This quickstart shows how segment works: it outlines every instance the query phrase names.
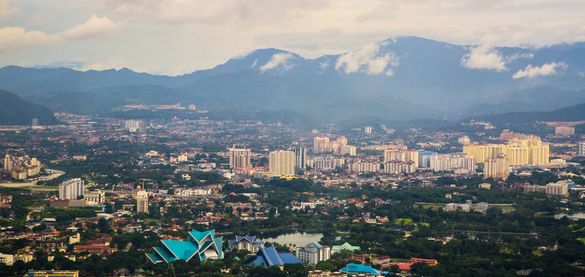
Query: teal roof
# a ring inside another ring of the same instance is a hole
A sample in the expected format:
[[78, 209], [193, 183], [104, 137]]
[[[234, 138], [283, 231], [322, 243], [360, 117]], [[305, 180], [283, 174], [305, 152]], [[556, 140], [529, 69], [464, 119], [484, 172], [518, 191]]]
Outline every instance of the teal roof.
[[345, 244], [333, 246], [332, 249], [334, 251], [348, 250], [353, 251], [357, 251], [361, 250], [361, 247], [359, 246], [354, 246], [350, 244], [347, 242], [343, 243]]
[[170, 240], [161, 240], [162, 244], [178, 259], [187, 261], [199, 250], [196, 244], [190, 241]]
[[201, 232], [193, 229], [189, 231], [189, 234], [196, 242], [200, 242], [205, 239], [205, 237], [209, 235], [212, 237], [215, 235], [215, 231], [214, 229], [210, 230], [208, 230]]
[[375, 275], [378, 275], [382, 273], [387, 273], [379, 271], [368, 265], [352, 263], [349, 263], [343, 268], [339, 270], [340, 272], [345, 273], [363, 273]]
[[214, 238], [215, 230], [209, 230], [201, 232], [194, 230], [190, 230], [189, 233], [190, 239], [185, 241], [183, 240], [161, 240], [162, 246], [154, 247], [154, 252], [149, 253], [145, 253], [150, 261], [155, 264], [162, 262], [168, 263], [172, 263], [177, 260], [181, 260], [188, 261], [197, 256], [200, 261], [204, 261], [208, 258], [204, 253], [207, 249], [211, 249], [215, 251], [215, 255], [212, 255], [212, 258], [223, 259], [222, 237]]
[[223, 237], [216, 237], [218, 238], [214, 238], [215, 244], [217, 251], [218, 255], [218, 259], [223, 259], [223, 254], [222, 243]]
[[171, 252], [164, 247], [156, 246], [158, 247], [154, 247], [155, 252], [167, 263], [171, 263], [175, 261], [176, 261], [176, 259]]
[[146, 253], [147, 259], [148, 257], [150, 261], [155, 264], [160, 263], [165, 261], [160, 257], [160, 256], [155, 253], [151, 252], [152, 253]]

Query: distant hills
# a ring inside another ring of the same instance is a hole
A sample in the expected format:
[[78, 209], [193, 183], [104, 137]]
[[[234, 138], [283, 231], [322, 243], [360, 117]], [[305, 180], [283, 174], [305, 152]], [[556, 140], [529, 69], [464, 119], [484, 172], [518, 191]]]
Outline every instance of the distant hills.
[[28, 68], [11, 66], [0, 69], [0, 88], [17, 93], [25, 99], [46, 105], [56, 111], [68, 111], [87, 114], [104, 114], [117, 111], [123, 105], [141, 103], [147, 104], [194, 103], [211, 111], [250, 112], [265, 111], [295, 113], [314, 121], [327, 122], [338, 122], [359, 118], [377, 118], [402, 121], [417, 119], [457, 119], [496, 113], [546, 111], [585, 102], [585, 43], [561, 44], [540, 48], [498, 47], [457, 45], [415, 37], [399, 37], [376, 43], [372, 43], [348, 53], [327, 55], [310, 60], [294, 53], [277, 49], [260, 49], [246, 55], [233, 58], [213, 68], [175, 77], [154, 75], [134, 72], [129, 69], [81, 72], [70, 69]]
[[33, 118], [37, 118], [40, 125], [48, 125], [57, 124], [58, 121], [50, 110], [43, 106], [27, 102], [23, 100], [15, 94], [2, 90], [0, 90], [0, 125], [31, 125]]
[[481, 116], [478, 118], [499, 124], [512, 123], [529, 123], [547, 121], [572, 121], [585, 120], [585, 103], [577, 105], [563, 108], [552, 111], [536, 112], [514, 112]]

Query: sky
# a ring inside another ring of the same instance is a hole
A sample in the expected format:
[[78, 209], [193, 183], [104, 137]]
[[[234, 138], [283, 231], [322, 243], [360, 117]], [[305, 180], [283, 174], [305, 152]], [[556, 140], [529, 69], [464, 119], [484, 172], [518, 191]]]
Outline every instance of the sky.
[[[0, 0], [0, 65], [68, 67], [80, 70], [120, 68], [126, 67], [141, 72], [170, 75], [177, 75], [213, 67], [233, 57], [240, 56], [260, 48], [278, 48], [297, 53], [310, 59], [326, 54], [340, 54], [364, 47], [370, 43], [398, 36], [418, 36], [456, 44], [476, 45], [464, 62], [466, 66], [480, 68], [488, 66], [495, 70], [505, 69], [505, 65], [491, 52], [494, 46], [519, 46], [536, 48], [554, 44], [585, 41], [585, 0], [295, 0], [219, 0], [213, 1], [185, 0]], [[548, 68], [528, 68], [517, 77], [530, 76]], [[552, 69], [563, 67], [563, 64], [554, 64]]]

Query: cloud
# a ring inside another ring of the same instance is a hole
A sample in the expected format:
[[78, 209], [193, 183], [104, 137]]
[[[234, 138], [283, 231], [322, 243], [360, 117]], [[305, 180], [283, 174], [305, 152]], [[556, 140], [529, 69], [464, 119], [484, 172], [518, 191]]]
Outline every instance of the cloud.
[[5, 27], [0, 29], [0, 53], [7, 52], [22, 48], [40, 46], [52, 44], [57, 42], [61, 39], [58, 36], [46, 34], [46, 33], [38, 31], [28, 31], [21, 27]]
[[382, 47], [386, 45], [384, 41], [383, 43], [370, 43], [363, 46], [357, 50], [349, 52], [340, 56], [337, 60], [335, 68], [342, 71], [347, 74], [358, 73], [365, 73], [369, 75], [375, 75], [384, 74], [388, 76], [393, 76], [394, 72], [392, 68], [399, 66], [399, 59], [390, 51], [382, 51]]
[[94, 37], [99, 37], [113, 34], [117, 33], [121, 30], [125, 23], [123, 22], [115, 22], [111, 19], [107, 17], [99, 17], [93, 14], [87, 21], [70, 29], [66, 31], [62, 34], [64, 38], [71, 39], [82, 39]]
[[550, 63], [544, 64], [540, 67], [531, 65], [531, 64], [513, 74], [513, 79], [530, 78], [534, 78], [542, 76], [548, 76], [557, 74], [557, 70], [562, 70], [568, 68], [567, 64], [563, 62], [554, 62]]
[[0, 28], [0, 53], [13, 51], [24, 48], [44, 46], [71, 40], [77, 40], [95, 37], [100, 37], [118, 32], [123, 26], [124, 22], [115, 22], [106, 17], [99, 17], [92, 15], [87, 21], [62, 32], [50, 34], [40, 31], [31, 31], [21, 27], [12, 26]]
[[265, 73], [266, 71], [273, 70], [279, 68], [281, 72], [282, 72], [286, 71], [290, 69], [295, 66], [291, 63], [291, 61], [294, 57], [295, 56], [291, 53], [279, 53], [272, 55], [271, 59], [265, 64], [260, 67], [260, 71], [261, 73]]
[[307, 12], [323, 7], [327, 4], [328, 0], [282, 0], [276, 1], [254, 0], [228, 0], [218, 1], [196, 0], [109, 0], [105, 2], [106, 7], [118, 13], [142, 16], [153, 18], [170, 23], [192, 23], [215, 24], [219, 23], [223, 24], [228, 23], [254, 23], [296, 18]]
[[470, 52], [462, 57], [461, 61], [461, 65], [467, 68], [474, 69], [482, 69], [489, 70], [502, 71], [506, 70], [506, 64], [502, 55], [489, 44], [484, 44], [471, 48]]
[[3, 19], [8, 18], [14, 15], [19, 13], [21, 11], [16, 7], [11, 5], [11, 3], [7, 0], [0, 0], [0, 19]]

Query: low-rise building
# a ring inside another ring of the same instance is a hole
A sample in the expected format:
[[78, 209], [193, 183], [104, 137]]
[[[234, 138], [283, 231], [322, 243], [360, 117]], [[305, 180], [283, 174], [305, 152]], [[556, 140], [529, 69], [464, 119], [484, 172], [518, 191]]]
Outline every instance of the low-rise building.
[[329, 260], [331, 255], [331, 248], [327, 246], [324, 246], [316, 242], [311, 242], [305, 246], [297, 248], [296, 255], [303, 263], [311, 265], [315, 265], [319, 262]]

